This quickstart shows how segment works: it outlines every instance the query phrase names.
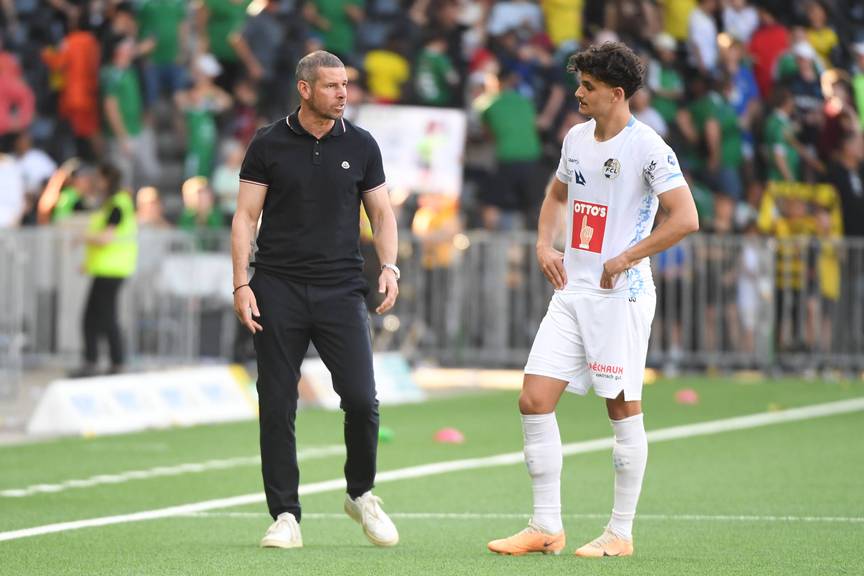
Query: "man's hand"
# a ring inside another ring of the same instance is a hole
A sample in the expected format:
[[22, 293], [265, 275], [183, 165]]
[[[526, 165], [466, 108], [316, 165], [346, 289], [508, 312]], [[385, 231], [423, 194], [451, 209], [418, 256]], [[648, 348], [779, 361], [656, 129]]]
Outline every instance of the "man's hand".
[[545, 246], [537, 246], [537, 257], [541, 270], [552, 285], [557, 289], [562, 289], [566, 286], [567, 278], [563, 263], [564, 255], [563, 253], [551, 247]]
[[619, 274], [624, 271], [632, 267], [634, 262], [629, 261], [631, 260], [624, 253], [605, 262], [603, 272], [600, 281], [600, 287], [604, 289], [612, 289]]
[[394, 306], [399, 292], [398, 285], [394, 271], [388, 268], [384, 268], [379, 275], [379, 293], [386, 295], [383, 301], [376, 309], [376, 313], [383, 314], [387, 312]]
[[263, 327], [252, 318], [261, 316], [257, 306], [257, 302], [254, 293], [251, 288], [247, 285], [236, 290], [234, 296], [234, 307], [235, 313], [240, 321], [253, 335], [259, 331], [263, 331]]

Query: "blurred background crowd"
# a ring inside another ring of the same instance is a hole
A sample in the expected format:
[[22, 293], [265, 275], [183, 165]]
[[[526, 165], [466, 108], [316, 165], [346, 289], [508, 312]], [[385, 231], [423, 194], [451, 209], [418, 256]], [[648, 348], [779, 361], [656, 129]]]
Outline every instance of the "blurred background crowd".
[[[258, 127], [285, 116], [297, 106], [294, 68], [299, 57], [317, 48], [337, 53], [349, 69], [349, 120], [367, 103], [461, 109], [467, 118], [461, 188], [456, 196], [409, 194], [398, 196], [400, 225], [444, 249], [424, 255], [424, 268], [447, 265], [451, 238], [466, 230], [508, 231], [534, 228], [546, 180], [556, 167], [565, 133], [582, 121], [574, 95], [577, 79], [566, 73], [567, 59], [581, 47], [610, 40], [623, 40], [645, 58], [647, 84], [631, 101], [633, 113], [663, 136], [677, 152], [697, 203], [704, 234], [745, 238], [735, 251], [706, 251], [699, 256], [718, 264], [705, 278], [710, 301], [729, 302], [730, 309], [708, 311], [731, 326], [723, 338], [753, 351], [753, 323], [746, 311], [758, 297], [759, 238], [805, 238], [808, 242], [780, 250], [773, 286], [778, 308], [789, 303], [807, 313], [811, 296], [826, 311], [844, 294], [864, 293], [864, 271], [843, 285], [838, 241], [864, 235], [864, 5], [855, 0], [253, 0], [1, 0], [0, 23], [0, 227], [48, 226], [89, 207], [108, 191], [100, 171], [107, 162], [120, 170], [122, 186], [133, 194], [139, 227], [217, 230], [230, 227], [244, 150]], [[657, 274], [678, 291], [690, 252], [675, 248], [655, 261]], [[813, 348], [819, 329], [798, 330]], [[666, 336], [675, 351], [675, 328]]]
[[[364, 102], [460, 108], [469, 116], [460, 210], [465, 226], [495, 229], [532, 226], [545, 181], [556, 164], [563, 136], [572, 125], [582, 121], [574, 98], [575, 78], [565, 72], [567, 58], [582, 45], [619, 39], [642, 54], [648, 70], [646, 86], [632, 101], [633, 111], [675, 147], [689, 176], [707, 230], [719, 233], [745, 229], [755, 220], [767, 187], [774, 181], [833, 184], [842, 202], [842, 235], [864, 235], [864, 206], [860, 178], [864, 113], [864, 4], [850, 0], [606, 0], [509, 0], [196, 0], [3, 0], [0, 19], [0, 135], [4, 155], [0, 168], [0, 227], [46, 224], [85, 204], [95, 164], [106, 159], [121, 169], [124, 185], [136, 195], [140, 219], [153, 226], [224, 227], [233, 211], [239, 164], [255, 128], [288, 114], [296, 104], [294, 66], [300, 56], [319, 47], [338, 54], [350, 68], [352, 110]], [[779, 219], [794, 220], [795, 207], [782, 206]]]

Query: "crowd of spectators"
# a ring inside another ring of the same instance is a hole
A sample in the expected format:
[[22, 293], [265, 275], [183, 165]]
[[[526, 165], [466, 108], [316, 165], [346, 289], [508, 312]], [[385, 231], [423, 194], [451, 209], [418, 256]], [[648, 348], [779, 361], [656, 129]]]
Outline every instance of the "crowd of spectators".
[[[51, 222], [60, 195], [45, 185], [59, 174], [67, 174], [61, 190], [76, 178], [67, 161], [85, 173], [97, 162], [111, 162], [123, 172], [123, 185], [139, 193], [141, 205], [165, 199], [170, 221], [199, 226], [225, 225], [233, 209], [239, 161], [256, 128], [287, 114], [296, 104], [293, 67], [300, 56], [319, 47], [335, 53], [350, 67], [349, 118], [363, 102], [461, 108], [468, 114], [469, 126], [460, 217], [466, 226], [498, 229], [533, 226], [546, 178], [553, 171], [566, 130], [582, 120], [574, 94], [577, 79], [566, 73], [567, 58], [583, 45], [617, 39], [626, 42], [644, 56], [647, 86], [632, 99], [633, 114], [656, 129], [676, 150], [691, 182], [705, 229], [721, 233], [743, 231], [754, 219], [772, 182], [833, 183], [842, 209], [843, 235], [863, 235], [864, 197], [861, 186], [864, 111], [864, 6], [850, 0], [609, 0], [601, 3], [578, 0], [147, 0], [5, 0], [0, 15], [0, 185], [0, 227]], [[206, 189], [216, 216], [187, 217], [194, 187]], [[784, 217], [782, 202], [773, 208], [779, 218]]]
[[[703, 232], [719, 239], [743, 234], [738, 251], [696, 254], [707, 265], [706, 294], [719, 295], [707, 309], [711, 325], [726, 325], [725, 336], [704, 335], [709, 350], [724, 338], [745, 350], [754, 351], [754, 314], [763, 236], [808, 239], [803, 248], [790, 244], [778, 252], [772, 286], [778, 319], [791, 318], [812, 347], [828, 333], [817, 339], [811, 300], [829, 310], [842, 294], [864, 294], [864, 278], [841, 277], [836, 243], [842, 237], [864, 237], [864, 2], [849, 0], [1, 0], [0, 5], [0, 227], [47, 225], [92, 208], [96, 175], [106, 162], [119, 168], [123, 186], [135, 194], [138, 221], [144, 228], [227, 229], [235, 207], [241, 160], [257, 128], [286, 115], [297, 106], [294, 68], [301, 55], [320, 48], [337, 54], [348, 67], [350, 83], [346, 116], [352, 120], [363, 103], [454, 108], [464, 111], [468, 120], [463, 188], [458, 199], [413, 195], [400, 208], [400, 220], [428, 249], [422, 265], [429, 270], [446, 268], [453, 255], [452, 238], [464, 229], [508, 230], [534, 227], [545, 184], [556, 167], [565, 134], [582, 118], [574, 94], [578, 79], [566, 71], [569, 57], [583, 46], [613, 40], [625, 41], [645, 59], [645, 87], [630, 100], [633, 114], [661, 134], [676, 151], [696, 199]], [[689, 255], [678, 248], [659, 257], [655, 267], [662, 285], [680, 286]], [[681, 325], [669, 330], [672, 350], [680, 339]], [[807, 314], [787, 314], [790, 303]], [[779, 347], [798, 347], [794, 337]]]

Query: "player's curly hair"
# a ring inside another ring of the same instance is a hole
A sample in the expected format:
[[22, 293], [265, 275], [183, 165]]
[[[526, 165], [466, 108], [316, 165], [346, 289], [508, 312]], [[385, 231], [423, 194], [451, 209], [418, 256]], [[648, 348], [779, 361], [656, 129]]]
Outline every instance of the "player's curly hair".
[[645, 74], [645, 68], [639, 57], [627, 46], [620, 42], [606, 42], [600, 45], [593, 45], [571, 56], [569, 60], [567, 70], [571, 73], [581, 72], [586, 73], [613, 87], [621, 87], [624, 91], [625, 97], [629, 98], [642, 87]]

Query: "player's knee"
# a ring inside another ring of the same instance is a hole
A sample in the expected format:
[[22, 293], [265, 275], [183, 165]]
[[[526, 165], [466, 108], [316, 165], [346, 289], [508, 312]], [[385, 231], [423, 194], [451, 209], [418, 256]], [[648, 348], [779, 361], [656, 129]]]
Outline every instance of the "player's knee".
[[519, 405], [520, 413], [524, 415], [537, 414], [546, 414], [554, 411], [555, 406], [541, 397], [529, 393], [523, 390], [519, 398]]
[[556, 449], [552, 446], [539, 444], [541, 445], [526, 445], [524, 449], [525, 462], [530, 476], [535, 478], [549, 475], [553, 476], [560, 475], [563, 465], [560, 448]]

